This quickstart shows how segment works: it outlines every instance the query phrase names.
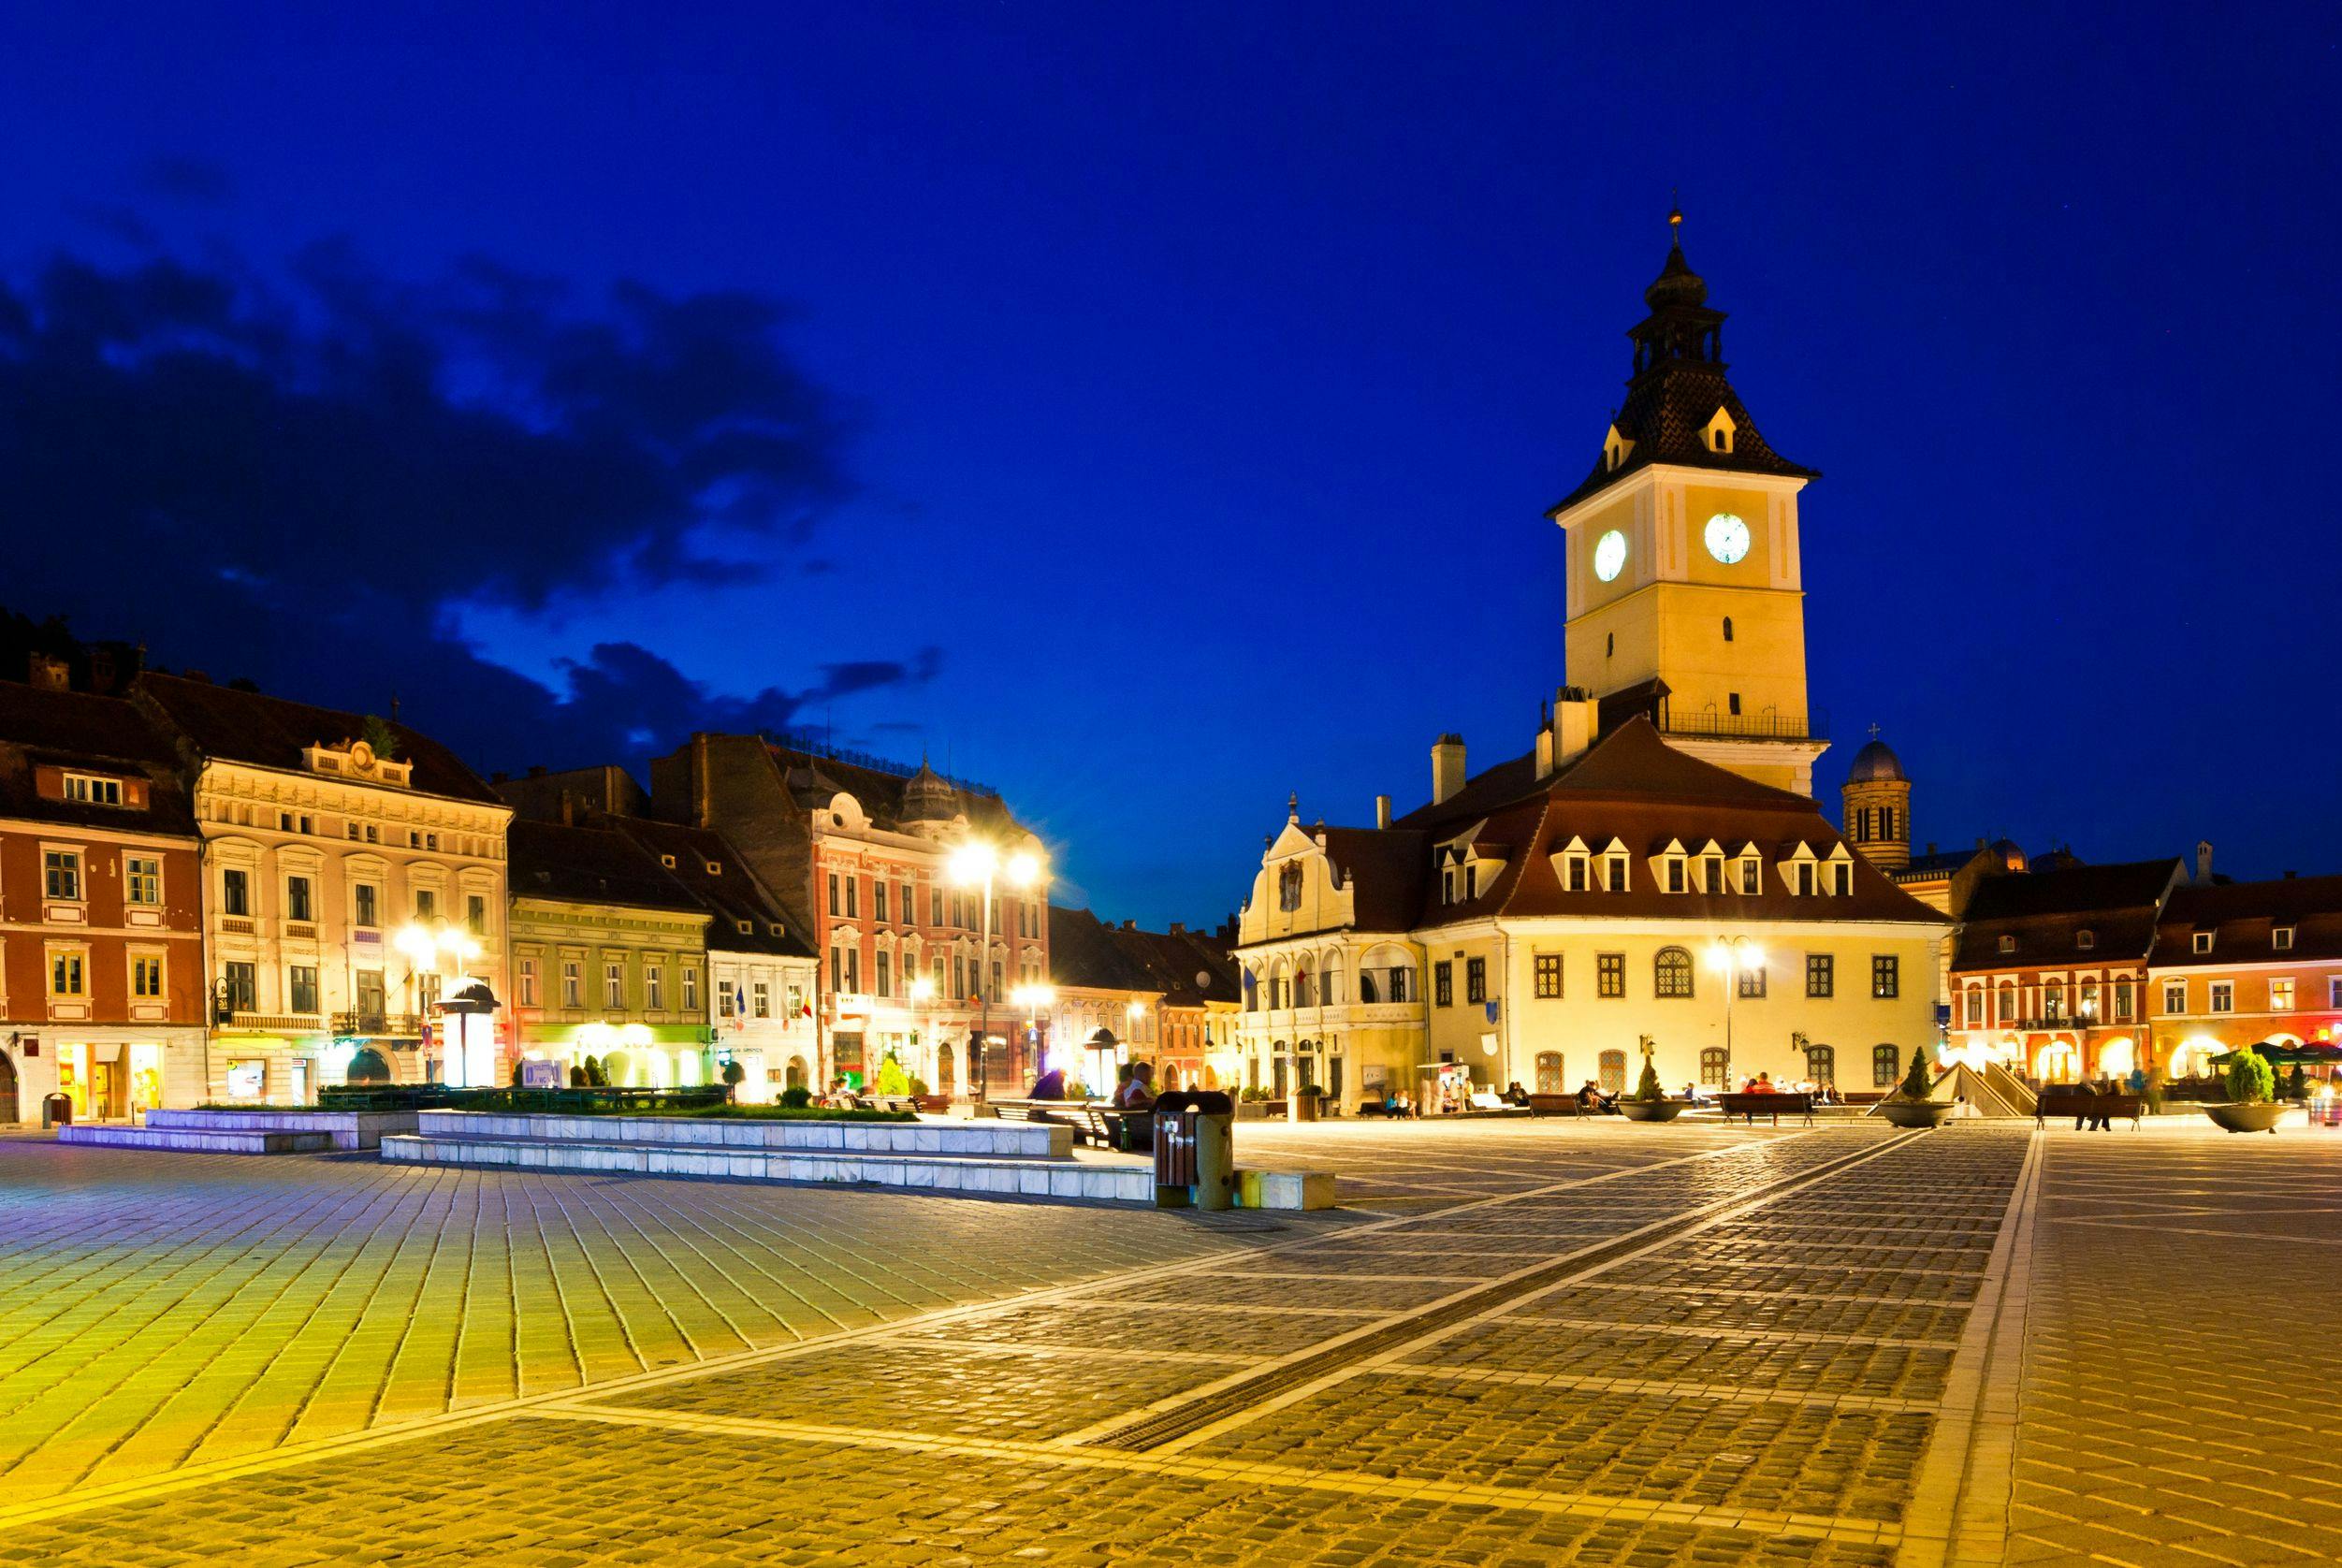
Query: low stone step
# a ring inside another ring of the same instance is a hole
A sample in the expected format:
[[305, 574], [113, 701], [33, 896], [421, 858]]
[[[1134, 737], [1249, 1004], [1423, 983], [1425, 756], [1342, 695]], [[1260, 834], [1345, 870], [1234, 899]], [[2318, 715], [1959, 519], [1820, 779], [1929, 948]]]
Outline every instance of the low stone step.
[[1021, 1159], [1066, 1159], [1072, 1150], [1072, 1129], [1068, 1125], [992, 1121], [876, 1122], [814, 1119], [702, 1118], [676, 1116], [584, 1116], [431, 1110], [419, 1112], [414, 1130], [426, 1137], [451, 1137], [802, 1153], [967, 1156]]
[[1151, 1165], [1051, 1159], [1011, 1159], [956, 1154], [694, 1146], [612, 1140], [512, 1138], [427, 1132], [384, 1137], [381, 1155], [395, 1163], [513, 1168], [551, 1171], [707, 1177], [781, 1183], [857, 1184], [967, 1195], [1020, 1197], [1153, 1204], [1156, 1197]]
[[375, 1149], [385, 1133], [411, 1133], [417, 1127], [415, 1111], [368, 1111], [201, 1109], [181, 1110], [157, 1109], [147, 1113], [147, 1128], [199, 1132], [271, 1132], [324, 1134], [340, 1150]]
[[185, 1127], [74, 1125], [58, 1128], [59, 1142], [89, 1146], [130, 1148], [186, 1153], [250, 1154], [302, 1154], [327, 1152], [336, 1147], [332, 1134], [323, 1131], [237, 1129], [205, 1129]]

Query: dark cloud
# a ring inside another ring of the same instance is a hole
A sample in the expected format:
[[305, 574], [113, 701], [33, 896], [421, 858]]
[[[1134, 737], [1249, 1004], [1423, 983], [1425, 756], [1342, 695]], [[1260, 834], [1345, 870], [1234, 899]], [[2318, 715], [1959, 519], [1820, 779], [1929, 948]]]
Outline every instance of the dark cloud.
[[32, 612], [68, 611], [85, 634], [146, 637], [156, 659], [257, 679], [268, 690], [377, 711], [398, 690], [411, 718], [493, 766], [633, 757], [696, 728], [779, 728], [802, 704], [931, 679], [940, 656], [821, 663], [802, 692], [774, 687], [745, 700], [710, 692], [642, 646], [608, 642], [563, 669], [559, 692], [482, 658], [447, 631], [458, 603], [539, 610], [556, 594], [754, 580], [781, 545], [804, 542], [851, 487], [844, 461], [850, 423], [836, 397], [804, 374], [781, 341], [785, 304], [743, 291], [673, 295], [631, 282], [589, 298], [565, 282], [472, 258], [419, 284], [377, 273], [345, 242], [311, 246], [276, 283], [233, 258], [148, 257], [122, 268], [60, 255], [26, 282], [0, 284], [0, 522], [12, 544], [5, 598]]
[[166, 155], [153, 159], [144, 171], [143, 184], [147, 190], [157, 196], [194, 203], [215, 204], [226, 201], [232, 194], [232, 182], [223, 167], [196, 157]]

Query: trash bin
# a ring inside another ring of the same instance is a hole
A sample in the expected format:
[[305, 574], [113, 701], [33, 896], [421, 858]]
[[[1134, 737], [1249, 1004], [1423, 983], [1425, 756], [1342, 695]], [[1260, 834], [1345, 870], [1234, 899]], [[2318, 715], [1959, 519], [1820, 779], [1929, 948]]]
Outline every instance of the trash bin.
[[1208, 1091], [1167, 1093], [1154, 1106], [1156, 1179], [1158, 1206], [1226, 1210], [1233, 1204], [1232, 1125], [1234, 1107], [1228, 1095]]
[[73, 1118], [73, 1109], [71, 1099], [64, 1093], [51, 1093], [42, 1099], [42, 1125], [44, 1128], [70, 1125]]

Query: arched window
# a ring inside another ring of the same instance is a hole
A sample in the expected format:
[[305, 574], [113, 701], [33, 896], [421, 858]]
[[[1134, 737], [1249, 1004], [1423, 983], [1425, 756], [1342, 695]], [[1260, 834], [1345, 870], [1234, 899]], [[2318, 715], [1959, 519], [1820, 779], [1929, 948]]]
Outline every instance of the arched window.
[[1998, 990], [1998, 1022], [2004, 1025], [2013, 1024], [2016, 1022], [2016, 988], [2012, 981], [2000, 985]]
[[1681, 947], [1669, 947], [1660, 951], [1654, 957], [1654, 995], [1659, 997], [1692, 997], [1694, 994], [1694, 965], [1690, 953]]
[[1818, 1087], [1835, 1089], [1835, 1048], [1826, 1044], [1811, 1044], [1806, 1049], [1808, 1076]]
[[1299, 863], [1289, 863], [1279, 871], [1279, 908], [1285, 911], [1298, 910], [1302, 902], [1302, 872]]
[[1723, 640], [1728, 643], [1734, 641], [1734, 629], [1731, 617], [1726, 617], [1723, 618]]
[[1615, 632], [1606, 634], [1606, 657], [1615, 656]]
[[1359, 999], [1361, 1004], [1373, 1004], [1379, 1000], [1377, 979], [1373, 969], [1360, 969], [1359, 980]]
[[1900, 1077], [1899, 1053], [1898, 1047], [1890, 1043], [1882, 1043], [1873, 1047], [1873, 1086], [1879, 1088], [1890, 1088], [1898, 1082]]
[[1706, 1087], [1722, 1090], [1731, 1088], [1729, 1054], [1724, 1048], [1712, 1046], [1701, 1050], [1699, 1061], [1700, 1082]]
[[1305, 960], [1297, 968], [1295, 973], [1293, 1005], [1297, 1007], [1305, 1008], [1316, 1005], [1314, 977]]
[[1622, 1094], [1626, 1086], [1626, 1053], [1620, 1050], [1607, 1050], [1599, 1053], [1599, 1085], [1603, 1093], [1610, 1095]]
[[1558, 1094], [1567, 1092], [1564, 1061], [1561, 1053], [1548, 1051], [1537, 1053], [1535, 1060], [1535, 1091], [1541, 1094]]

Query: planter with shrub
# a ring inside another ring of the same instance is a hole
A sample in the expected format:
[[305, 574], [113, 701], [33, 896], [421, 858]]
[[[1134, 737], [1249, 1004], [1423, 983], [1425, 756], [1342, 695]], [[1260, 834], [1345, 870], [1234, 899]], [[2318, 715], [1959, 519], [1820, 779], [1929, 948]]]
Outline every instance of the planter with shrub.
[[1880, 1114], [1893, 1125], [1909, 1130], [1937, 1128], [1949, 1120], [1956, 1108], [1952, 1102], [1933, 1099], [1934, 1080], [1924, 1047], [1915, 1047], [1905, 1075], [1894, 1092], [1880, 1106]]
[[2215, 1124], [2231, 1132], [2274, 1132], [2286, 1108], [2275, 1097], [2276, 1079], [2270, 1064], [2248, 1046], [2232, 1053], [2224, 1072], [2223, 1084], [2227, 1097], [2224, 1101], [2206, 1103], [2201, 1108]]
[[1619, 1109], [1630, 1120], [1648, 1123], [1665, 1123], [1676, 1120], [1691, 1103], [1666, 1097], [1652, 1059], [1647, 1053], [1644, 1067], [1634, 1096], [1620, 1100]]

